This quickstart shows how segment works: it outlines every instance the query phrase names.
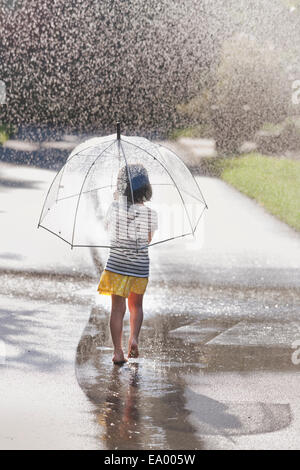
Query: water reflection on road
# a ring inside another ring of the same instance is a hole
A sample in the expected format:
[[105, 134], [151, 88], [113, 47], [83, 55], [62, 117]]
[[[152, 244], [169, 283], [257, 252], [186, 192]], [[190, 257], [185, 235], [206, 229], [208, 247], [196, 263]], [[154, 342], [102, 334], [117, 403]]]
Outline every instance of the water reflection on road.
[[[192, 351], [185, 357], [182, 353], [182, 344], [177, 344], [179, 340], [173, 340], [167, 337], [168, 326], [166, 320], [162, 317], [155, 319], [151, 326], [145, 322], [143, 338], [141, 342], [141, 349], [143, 357], [139, 359], [132, 359], [122, 367], [114, 366], [111, 361], [112, 353], [107, 322], [107, 312], [102, 312], [97, 308], [93, 308], [90, 320], [78, 346], [76, 366], [78, 382], [91, 401], [97, 406], [96, 417], [103, 430], [102, 438], [109, 449], [167, 448], [171, 449], [182, 448], [197, 449], [201, 448], [201, 443], [194, 435], [194, 429], [187, 419], [189, 412], [185, 410], [184, 383], [181, 371], [190, 372], [200, 369], [201, 365], [192, 355]], [[126, 331], [129, 325], [125, 324], [125, 338], [129, 338]]]
[[[108, 325], [108, 312], [100, 306], [93, 306], [88, 324], [83, 333], [77, 349], [76, 366], [77, 379], [80, 386], [95, 407], [95, 418], [99, 426], [99, 438], [107, 449], [200, 449], [205, 448], [205, 436], [219, 435], [230, 441], [234, 436], [269, 432], [289, 426], [291, 419], [289, 404], [263, 403], [256, 402], [240, 403], [219, 401], [203, 394], [201, 390], [201, 382], [205, 384], [208, 373], [232, 370], [243, 372], [255, 369], [286, 369], [291, 367], [289, 349], [282, 347], [254, 347], [245, 345], [227, 346], [214, 343], [213, 339], [240, 323], [240, 318], [218, 319], [197, 319], [186, 314], [155, 314], [145, 320], [141, 340], [141, 358], [131, 360], [121, 367], [112, 365], [112, 351]], [[128, 321], [124, 323], [124, 347], [128, 339], [129, 329]], [[190, 377], [198, 379], [198, 389], [190, 385]]]

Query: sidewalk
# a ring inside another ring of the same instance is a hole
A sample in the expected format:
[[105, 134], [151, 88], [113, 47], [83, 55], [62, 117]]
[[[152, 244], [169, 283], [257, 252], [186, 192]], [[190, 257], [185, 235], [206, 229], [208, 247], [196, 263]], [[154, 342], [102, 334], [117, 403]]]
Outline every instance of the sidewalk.
[[61, 240], [43, 230], [37, 228], [41, 209], [49, 186], [56, 172], [27, 166], [15, 165], [7, 163], [0, 163], [0, 204], [1, 238], [0, 254], [1, 264], [0, 271], [44, 272], [54, 274], [63, 274], [77, 276], [95, 276], [95, 269], [89, 249], [72, 249]]

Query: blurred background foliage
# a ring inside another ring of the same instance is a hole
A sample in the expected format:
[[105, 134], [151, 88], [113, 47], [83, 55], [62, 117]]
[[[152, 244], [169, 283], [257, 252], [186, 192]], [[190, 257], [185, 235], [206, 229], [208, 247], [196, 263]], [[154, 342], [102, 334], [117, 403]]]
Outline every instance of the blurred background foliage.
[[208, 133], [216, 140], [217, 148], [226, 153], [236, 153], [241, 144], [246, 140], [252, 139], [256, 133], [266, 121], [277, 123], [285, 119], [289, 112], [291, 97], [291, 90], [287, 76], [284, 52], [273, 48], [272, 44], [261, 45], [254, 36], [248, 36], [244, 34], [237, 34], [223, 42], [219, 63], [215, 71], [214, 78], [206, 89], [198, 96], [184, 105], [178, 105], [178, 112], [189, 116], [193, 121], [203, 123], [205, 137]]
[[122, 120], [124, 132], [152, 134], [161, 137], [186, 135], [215, 138], [218, 149], [227, 154], [236, 151], [242, 141], [251, 139], [264, 123], [278, 124], [299, 110], [291, 105], [291, 80], [300, 77], [299, 51], [300, 43], [300, 8], [297, 0], [188, 0], [119, 0], [70, 0], [46, 2], [39, 0], [19, 0], [15, 2], [2, 2], [0, 22], [0, 77], [7, 85], [7, 104], [0, 107], [0, 122], [18, 125], [62, 126], [70, 130], [108, 132], [114, 131], [115, 119]]

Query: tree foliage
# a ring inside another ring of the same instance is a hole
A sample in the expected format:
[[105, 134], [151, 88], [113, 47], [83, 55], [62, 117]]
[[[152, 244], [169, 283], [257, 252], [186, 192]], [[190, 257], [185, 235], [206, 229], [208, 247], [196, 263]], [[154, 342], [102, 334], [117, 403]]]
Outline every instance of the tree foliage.
[[14, 9], [2, 9], [0, 24], [0, 35], [2, 39], [0, 47], [0, 77], [7, 85], [7, 120], [16, 124], [29, 123], [49, 124], [88, 129], [109, 129], [117, 118], [124, 121], [129, 129], [170, 129], [176, 119], [175, 107], [177, 103], [193, 96], [201, 87], [201, 81], [207, 76], [214, 51], [213, 39], [207, 34], [207, 16], [203, 2], [196, 0], [179, 1], [151, 0], [146, 2], [142, 0], [54, 0], [47, 2], [40, 0], [20, 0]]

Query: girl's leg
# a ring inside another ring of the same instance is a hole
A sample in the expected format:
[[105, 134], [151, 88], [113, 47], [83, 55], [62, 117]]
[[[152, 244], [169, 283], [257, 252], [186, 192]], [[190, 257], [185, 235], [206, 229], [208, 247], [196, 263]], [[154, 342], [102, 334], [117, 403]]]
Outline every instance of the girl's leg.
[[126, 302], [125, 298], [114, 294], [111, 296], [112, 302], [110, 322], [110, 327], [112, 339], [114, 347], [114, 351], [113, 362], [118, 363], [126, 362], [122, 348], [122, 340], [123, 320], [126, 310]]
[[130, 313], [130, 336], [128, 348], [128, 357], [138, 357], [139, 354], [138, 349], [138, 339], [143, 320], [143, 305], [142, 307], [143, 299], [143, 294], [138, 294], [131, 292], [128, 298], [128, 305]]

